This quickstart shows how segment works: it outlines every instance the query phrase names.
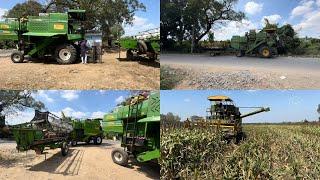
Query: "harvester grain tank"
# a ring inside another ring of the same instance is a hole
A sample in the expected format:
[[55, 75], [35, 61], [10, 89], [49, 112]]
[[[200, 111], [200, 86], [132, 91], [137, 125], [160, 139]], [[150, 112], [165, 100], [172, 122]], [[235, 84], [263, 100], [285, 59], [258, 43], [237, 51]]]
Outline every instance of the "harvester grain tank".
[[5, 19], [5, 21], [0, 23], [0, 40], [13, 40], [17, 45], [17, 51], [12, 53], [11, 58], [14, 63], [22, 63], [26, 55], [33, 58], [40, 58], [50, 56], [54, 57], [59, 64], [72, 64], [79, 58], [79, 41], [84, 40], [85, 32], [83, 24], [86, 18], [85, 14], [85, 10], [68, 10], [68, 13], [42, 13], [37, 16], [32, 16], [15, 18]]
[[103, 132], [100, 121], [103, 119], [86, 119], [84, 120], [73, 120], [72, 122], [73, 130], [70, 135], [70, 138], [73, 146], [77, 145], [78, 142], [85, 142], [88, 144], [92, 141], [97, 145], [101, 145], [104, 135], [103, 137]]
[[[242, 107], [237, 107], [234, 103], [232, 99], [226, 96], [212, 96], [208, 97], [208, 99], [211, 103], [211, 107], [207, 109], [208, 116], [206, 117], [206, 121], [211, 125], [224, 133], [226, 139], [230, 140], [234, 140], [238, 142], [245, 137], [245, 135], [242, 129], [242, 119], [246, 117], [254, 115], [259, 113], [266, 112], [270, 111], [270, 108], [267, 108], [259, 107], [258, 110], [245, 114], [241, 114], [240, 110], [238, 109]], [[258, 107], [253, 107], [256, 108]]]
[[28, 123], [21, 124], [17, 125], [11, 127], [11, 131], [13, 132], [14, 138], [17, 144], [17, 149], [20, 151], [34, 150], [38, 154], [42, 154], [45, 148], [55, 149], [53, 148], [61, 148], [61, 152], [63, 156], [67, 156], [69, 149], [69, 135], [73, 130], [72, 124], [67, 120], [62, 119], [53, 114], [49, 112], [42, 112], [35, 110], [35, 117]]
[[157, 161], [160, 156], [160, 93], [158, 92], [156, 93], [152, 93], [148, 96], [140, 94], [132, 97], [131, 101], [126, 104], [125, 106], [121, 106], [115, 109], [115, 111], [105, 116], [103, 123], [103, 127], [104, 131], [108, 131], [110, 133], [112, 130], [121, 135], [121, 144], [122, 148], [117, 148], [112, 151], [112, 158], [115, 163], [124, 166], [128, 164], [129, 158], [133, 158], [140, 162]]

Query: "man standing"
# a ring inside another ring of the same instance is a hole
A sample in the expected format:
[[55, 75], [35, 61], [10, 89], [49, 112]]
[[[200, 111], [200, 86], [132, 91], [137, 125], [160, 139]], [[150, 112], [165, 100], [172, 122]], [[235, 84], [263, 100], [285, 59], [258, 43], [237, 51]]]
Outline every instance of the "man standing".
[[87, 53], [88, 48], [87, 44], [87, 40], [83, 40], [80, 45], [81, 49], [81, 56], [82, 64], [87, 64], [87, 56], [88, 58]]

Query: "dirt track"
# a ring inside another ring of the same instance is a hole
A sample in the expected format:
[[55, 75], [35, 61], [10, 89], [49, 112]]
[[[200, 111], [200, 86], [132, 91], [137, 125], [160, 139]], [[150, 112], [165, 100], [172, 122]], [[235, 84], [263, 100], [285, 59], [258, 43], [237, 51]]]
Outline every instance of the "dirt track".
[[99, 146], [89, 145], [78, 145], [80, 146], [70, 148], [70, 153], [67, 157], [62, 157], [59, 149], [52, 150], [48, 150], [47, 159], [46, 161], [44, 155], [37, 155], [32, 151], [18, 153], [15, 149], [15, 142], [5, 143], [0, 143], [0, 155], [6, 155], [10, 154], [9, 160], [2, 160], [0, 157], [0, 179], [16, 179], [20, 180], [37, 179], [41, 180], [48, 179], [78, 179], [82, 180], [105, 179], [116, 179], [114, 180], [123, 179], [138, 179], [136, 180], [145, 179], [159, 179], [160, 177], [159, 167], [153, 164], [145, 164], [131, 163], [128, 168], [120, 166], [113, 163], [111, 157], [111, 152], [113, 148], [119, 146], [112, 141], [108, 141], [104, 140], [103, 144]]
[[320, 89], [320, 75], [319, 71], [320, 65], [320, 58], [305, 58], [283, 57], [276, 57], [272, 59], [265, 59], [253, 57], [245, 57], [239, 58], [232, 56], [221, 56], [211, 57], [207, 55], [187, 55], [167, 54], [162, 56], [161, 65], [166, 65], [172, 68], [183, 71], [183, 74], [188, 74], [176, 87], [176, 89]]
[[159, 89], [160, 85], [159, 77], [160, 75], [160, 66], [158, 62], [151, 62], [147, 60], [135, 61], [128, 61], [124, 58], [126, 53], [121, 54], [122, 59], [118, 59], [118, 53], [105, 53], [102, 64], [91, 64], [85, 65], [81, 64], [65, 65], [59, 65], [51, 61], [49, 62], [44, 60], [35, 62], [35, 61], [18, 64], [12, 63], [9, 57], [0, 57], [0, 88], [3, 89], [82, 89], [129, 89], [150, 90]]

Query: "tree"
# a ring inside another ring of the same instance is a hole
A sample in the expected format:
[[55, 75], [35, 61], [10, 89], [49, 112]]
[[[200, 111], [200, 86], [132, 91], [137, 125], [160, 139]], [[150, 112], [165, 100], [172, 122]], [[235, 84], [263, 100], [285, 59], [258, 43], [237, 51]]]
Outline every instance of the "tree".
[[45, 105], [41, 102], [36, 100], [32, 95], [33, 91], [0, 91], [0, 114], [3, 115], [13, 114], [17, 112], [18, 111], [22, 111], [26, 109], [27, 108], [33, 108], [39, 110], [44, 109]]
[[[320, 114], [320, 103], [318, 106], [317, 112]], [[319, 123], [320, 121], [320, 116], [319, 118]]]
[[239, 0], [204, 0], [200, 2], [197, 0], [165, 0], [161, 2], [161, 40], [164, 44], [168, 40], [168, 36], [174, 39], [180, 43], [184, 40], [193, 40], [195, 45], [197, 46], [202, 38], [208, 34], [215, 24], [219, 24], [223, 25], [228, 21], [240, 21], [245, 18], [244, 12], [236, 12], [234, 9], [234, 4]]
[[50, 2], [52, 6], [51, 8], [47, 8], [51, 11], [59, 12], [64, 11], [67, 9], [78, 8], [86, 10], [87, 21], [85, 23], [85, 28], [89, 30], [96, 29], [102, 31], [104, 39], [109, 39], [112, 32], [112, 27], [117, 24], [131, 24], [134, 19], [135, 12], [139, 10], [145, 11], [145, 5], [138, 0], [55, 0]]
[[31, 15], [32, 16], [36, 16], [41, 12], [43, 8], [41, 4], [36, 1], [32, 0], [21, 3], [16, 4], [12, 9], [11, 8], [5, 16], [7, 18], [19, 18], [23, 16], [27, 16]]

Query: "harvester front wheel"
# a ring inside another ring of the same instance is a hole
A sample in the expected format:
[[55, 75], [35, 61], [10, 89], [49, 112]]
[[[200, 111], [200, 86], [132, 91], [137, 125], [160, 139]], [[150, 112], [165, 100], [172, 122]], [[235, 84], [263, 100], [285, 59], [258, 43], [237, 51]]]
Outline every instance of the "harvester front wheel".
[[22, 63], [24, 60], [24, 56], [22, 52], [18, 51], [14, 51], [11, 55], [11, 59], [13, 63]]
[[62, 156], [66, 156], [68, 154], [69, 150], [69, 144], [67, 142], [63, 142], [61, 149]]
[[99, 136], [94, 139], [94, 143], [97, 145], [101, 145], [102, 143], [102, 138]]
[[56, 61], [60, 64], [71, 64], [75, 62], [77, 57], [77, 51], [75, 47], [69, 44], [63, 44], [65, 45], [58, 46], [56, 49], [55, 53], [55, 57]]
[[123, 150], [124, 149], [118, 148], [116, 150], [115, 148], [112, 152], [112, 158], [113, 162], [119, 165], [123, 166], [127, 166], [128, 162], [128, 153]]
[[272, 54], [270, 48], [266, 46], [262, 46], [259, 51], [260, 56], [264, 58], [270, 58]]

